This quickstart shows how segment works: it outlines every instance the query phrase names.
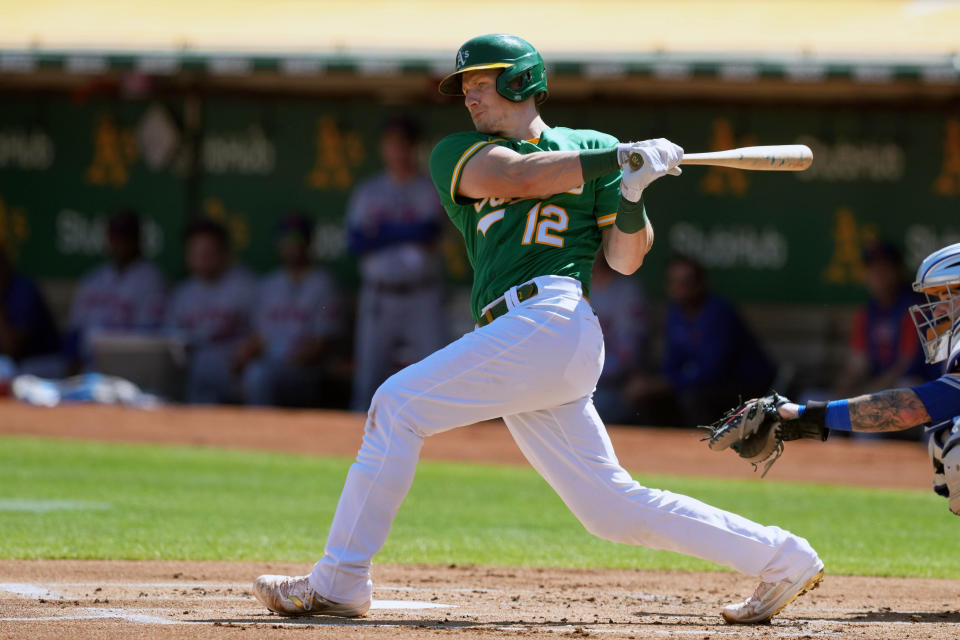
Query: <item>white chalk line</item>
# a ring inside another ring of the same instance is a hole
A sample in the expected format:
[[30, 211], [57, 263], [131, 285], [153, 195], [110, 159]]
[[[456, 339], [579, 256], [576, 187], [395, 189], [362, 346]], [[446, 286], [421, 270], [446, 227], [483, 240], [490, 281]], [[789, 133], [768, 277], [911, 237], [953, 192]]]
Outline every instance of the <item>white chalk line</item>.
[[242, 591], [252, 591], [253, 581], [247, 582], [189, 582], [185, 581], [177, 582], [119, 582], [107, 580], [93, 582], [58, 582], [52, 583], [59, 587], [67, 588], [174, 588], [187, 591], [196, 590], [230, 589]]
[[[63, 595], [40, 585], [29, 583], [0, 583], [0, 590], [20, 596], [34, 598], [67, 599], [72, 600], [77, 598]], [[388, 610], [408, 610], [446, 608], [455, 608], [456, 605], [426, 602], [395, 600], [380, 600], [374, 599], [371, 604], [371, 609]], [[251, 601], [251, 597], [187, 592], [186, 596], [197, 596], [213, 600], [226, 600]], [[138, 588], [156, 586], [156, 584], [140, 583], [142, 584], [114, 583], [115, 587]], [[57, 583], [60, 588], [65, 586], [89, 588], [95, 583]], [[185, 596], [146, 596], [151, 600], [179, 600]], [[199, 590], [205, 591], [204, 587], [193, 587], [191, 591]]]
[[45, 587], [30, 583], [0, 583], [0, 591], [3, 591], [24, 597], [48, 598], [55, 599], [62, 599], [63, 596], [57, 592], [50, 590]]
[[[252, 590], [252, 582], [118, 582], [100, 581], [98, 582], [56, 582], [59, 587], [88, 588], [106, 588], [110, 587], [131, 588], [171, 588], [191, 590], [202, 589], [206, 590], [231, 588], [236, 590], [247, 591]], [[418, 592], [495, 594], [500, 593], [516, 594], [520, 593], [537, 594], [543, 593], [543, 589], [506, 589], [475, 587], [463, 587], [459, 588], [449, 587], [418, 587], [395, 585], [375, 585], [374, 591]], [[631, 597], [642, 600], [664, 602], [680, 601], [680, 597], [639, 592], [605, 591], [607, 594]]]
[[[108, 580], [93, 582], [57, 582], [56, 584], [63, 587], [100, 587], [161, 588], [195, 589], [228, 588], [250, 590], [253, 585], [253, 580], [246, 582], [197, 582], [191, 581], [169, 582], [112, 582]], [[506, 592], [515, 593], [537, 593], [543, 590], [516, 589], [510, 590], [487, 588], [412, 587], [408, 586], [376, 585], [373, 590], [396, 591], [431, 591], [461, 593], [502, 593]]]
[[130, 613], [122, 609], [110, 609], [84, 608], [79, 610], [85, 613], [56, 616], [34, 617], [6, 617], [0, 618], [0, 622], [45, 622], [71, 620], [116, 619], [144, 624], [169, 625], [194, 624], [209, 624], [186, 621], [179, 621], [152, 615], [134, 613]]
[[[86, 619], [90, 617], [109, 618], [118, 618], [129, 621], [150, 624], [180, 624], [180, 621], [142, 614], [130, 613], [125, 609], [107, 608], [85, 609], [88, 613], [80, 618], [59, 616], [47, 618], [0, 618], [0, 621], [25, 620], [39, 621], [43, 620]], [[404, 610], [411, 611], [450, 608], [457, 608], [457, 605], [429, 602], [393, 600], [372, 600], [370, 609], [383, 611]], [[0, 590], [23, 597], [36, 598], [64, 599], [63, 595], [40, 585], [29, 583], [0, 583]], [[250, 598], [239, 596], [214, 596], [209, 599], [221, 601], [225, 600], [250, 601]], [[176, 596], [165, 596], [163, 597], [147, 597], [151, 600], [178, 600]], [[205, 597], [207, 594], [187, 594]]]

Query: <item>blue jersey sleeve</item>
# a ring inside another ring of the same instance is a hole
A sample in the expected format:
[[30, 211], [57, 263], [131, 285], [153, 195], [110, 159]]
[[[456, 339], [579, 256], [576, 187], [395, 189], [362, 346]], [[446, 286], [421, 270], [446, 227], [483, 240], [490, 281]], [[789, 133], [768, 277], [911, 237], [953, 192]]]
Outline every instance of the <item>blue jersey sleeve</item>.
[[427, 244], [435, 240], [439, 237], [442, 230], [438, 221], [433, 220], [416, 223], [408, 223], [386, 222], [380, 224], [374, 235], [370, 235], [363, 229], [359, 227], [352, 227], [348, 229], [348, 248], [352, 253], [360, 254], [381, 249], [385, 247], [408, 242], [423, 244]]
[[952, 419], [960, 414], [960, 375], [954, 374], [947, 374], [935, 380], [912, 388], [924, 405], [931, 418], [931, 424], [936, 425]]

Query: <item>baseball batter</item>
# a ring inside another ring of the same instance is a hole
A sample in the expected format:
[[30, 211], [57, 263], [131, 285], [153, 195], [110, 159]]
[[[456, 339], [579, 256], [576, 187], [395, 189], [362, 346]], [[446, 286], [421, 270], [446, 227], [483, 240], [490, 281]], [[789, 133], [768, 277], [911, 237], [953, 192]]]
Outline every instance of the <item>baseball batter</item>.
[[593, 131], [546, 126], [536, 107], [548, 96], [543, 60], [529, 42], [500, 34], [475, 37], [457, 51], [455, 72], [441, 82], [441, 93], [462, 95], [477, 131], [454, 134], [438, 142], [431, 156], [431, 174], [448, 215], [462, 233], [475, 274], [471, 305], [477, 328], [441, 350], [393, 375], [376, 391], [368, 413], [362, 447], [349, 472], [326, 543], [326, 552], [307, 577], [260, 576], [253, 587], [259, 601], [282, 615], [362, 616], [371, 605], [371, 560], [384, 543], [394, 517], [411, 484], [424, 437], [501, 416], [526, 457], [591, 533], [608, 540], [686, 553], [723, 564], [762, 579], [750, 600], [727, 608], [727, 620], [749, 623], [766, 620], [821, 580], [823, 565], [807, 541], [777, 527], [763, 526], [685, 496], [640, 486], [620, 465], [591, 399], [605, 356], [600, 326], [587, 300], [592, 262], [601, 245], [606, 261], [620, 273], [634, 273], [651, 247], [654, 234], [640, 198], [645, 187], [667, 173], [678, 174], [683, 149], [664, 139], [620, 144], [611, 136]]

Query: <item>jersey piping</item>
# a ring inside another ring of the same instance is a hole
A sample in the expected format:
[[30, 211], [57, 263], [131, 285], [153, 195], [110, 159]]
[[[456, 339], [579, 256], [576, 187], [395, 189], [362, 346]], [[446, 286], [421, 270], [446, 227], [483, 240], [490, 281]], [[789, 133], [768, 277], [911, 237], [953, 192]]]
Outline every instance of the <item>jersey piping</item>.
[[497, 140], [488, 140], [484, 141], [480, 141], [469, 147], [461, 156], [454, 168], [450, 186], [450, 196], [452, 201], [457, 201], [457, 190], [461, 173], [464, 165], [474, 155], [483, 147], [493, 143]]
[[598, 227], [603, 228], [609, 227], [614, 224], [616, 220], [617, 214], [615, 211], [614, 213], [602, 216], [596, 218]]

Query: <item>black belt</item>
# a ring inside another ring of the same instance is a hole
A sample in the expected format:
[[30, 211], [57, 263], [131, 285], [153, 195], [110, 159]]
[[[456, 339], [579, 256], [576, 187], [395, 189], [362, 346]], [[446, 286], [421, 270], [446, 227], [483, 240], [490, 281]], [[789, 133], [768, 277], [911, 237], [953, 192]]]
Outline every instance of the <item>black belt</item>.
[[[487, 309], [479, 318], [477, 323], [478, 327], [483, 327], [490, 323], [497, 318], [507, 313], [509, 309], [505, 295], [494, 304]], [[535, 282], [531, 281], [521, 285], [516, 288], [516, 293], [519, 303], [538, 295], [538, 288]]]

